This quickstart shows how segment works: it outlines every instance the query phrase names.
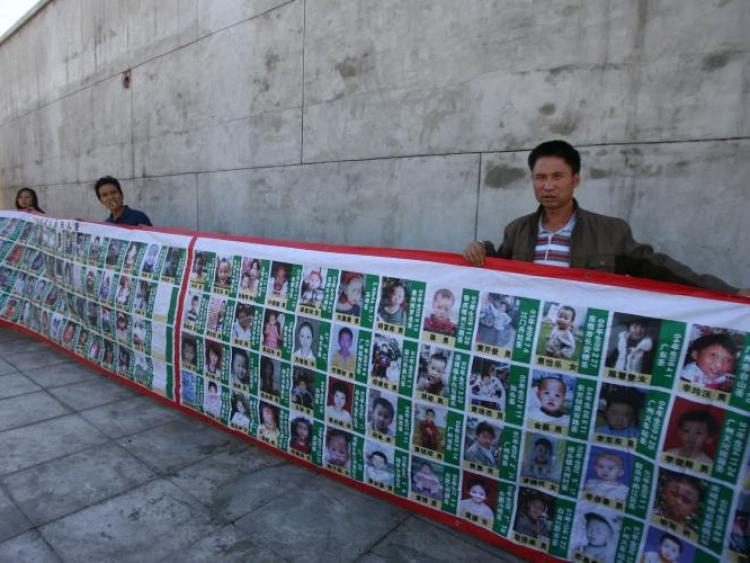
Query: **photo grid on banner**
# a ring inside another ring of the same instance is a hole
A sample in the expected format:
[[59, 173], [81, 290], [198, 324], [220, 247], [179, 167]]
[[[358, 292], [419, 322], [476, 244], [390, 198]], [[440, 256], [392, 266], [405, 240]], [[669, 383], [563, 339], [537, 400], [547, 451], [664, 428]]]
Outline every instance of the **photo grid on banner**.
[[492, 536], [562, 559], [581, 561], [743, 561], [750, 550], [750, 313], [747, 305], [715, 300], [717, 314], [692, 306], [712, 300], [674, 296], [637, 302], [638, 291], [615, 287], [599, 298], [568, 281], [537, 278], [539, 286], [525, 285], [531, 277], [429, 262], [319, 251], [103, 226], [7, 213], [0, 217], [0, 316], [42, 335], [70, 351], [241, 434], [357, 482], [460, 519]]

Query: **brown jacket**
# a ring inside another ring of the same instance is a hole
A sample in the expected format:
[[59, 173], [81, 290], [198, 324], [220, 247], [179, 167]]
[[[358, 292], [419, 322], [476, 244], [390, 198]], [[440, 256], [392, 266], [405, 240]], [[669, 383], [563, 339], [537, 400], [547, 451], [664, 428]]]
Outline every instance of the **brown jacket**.
[[[653, 279], [698, 287], [725, 293], [736, 294], [738, 290], [714, 276], [699, 274], [665, 254], [655, 252], [651, 246], [634, 241], [629, 225], [622, 219], [598, 214], [581, 209], [576, 202], [576, 223], [571, 237], [570, 260], [571, 267], [587, 269]], [[503, 241], [496, 252], [490, 241], [484, 243], [488, 256], [533, 262], [539, 222], [543, 211], [541, 205], [536, 212], [516, 219], [505, 228]]]

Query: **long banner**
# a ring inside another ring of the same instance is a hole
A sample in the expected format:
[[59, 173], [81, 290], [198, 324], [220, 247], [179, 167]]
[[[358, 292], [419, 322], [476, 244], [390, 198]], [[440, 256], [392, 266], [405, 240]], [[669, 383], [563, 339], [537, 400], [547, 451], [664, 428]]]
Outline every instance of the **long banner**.
[[79, 358], [230, 430], [307, 464], [321, 467], [343, 480], [462, 528], [523, 556], [544, 560], [607, 561], [746, 561], [750, 552], [750, 304], [662, 284], [564, 270], [497, 262], [490, 270], [462, 266], [454, 255], [260, 242], [180, 232], [123, 228], [0, 211], [0, 318], [55, 343]]

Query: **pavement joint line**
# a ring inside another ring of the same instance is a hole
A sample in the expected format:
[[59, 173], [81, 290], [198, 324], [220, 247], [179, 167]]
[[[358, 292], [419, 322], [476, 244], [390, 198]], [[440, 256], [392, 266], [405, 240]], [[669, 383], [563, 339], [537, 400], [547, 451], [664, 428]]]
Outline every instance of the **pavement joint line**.
[[[42, 423], [44, 423], [59, 419], [64, 417], [73, 415], [77, 415], [77, 413], [71, 410], [64, 404], [60, 403], [64, 408], [69, 409], [69, 412], [62, 413], [62, 414], [43, 419], [35, 420], [32, 422], [18, 426], [11, 427], [0, 430], [0, 437], [6, 432], [12, 431], [16, 431], [21, 429], [30, 427]], [[8, 399], [4, 399], [0, 400], [0, 404], [3, 401], [13, 399], [17, 397], [9, 397]], [[45, 392], [43, 390], [39, 392]], [[4, 475], [1, 472], [0, 475]]]
[[404, 509], [404, 515], [391, 529], [384, 533], [381, 537], [374, 541], [355, 559], [353, 563], [360, 561], [369, 554], [372, 554], [376, 556], [381, 557], [372, 550], [375, 548], [415, 515]]

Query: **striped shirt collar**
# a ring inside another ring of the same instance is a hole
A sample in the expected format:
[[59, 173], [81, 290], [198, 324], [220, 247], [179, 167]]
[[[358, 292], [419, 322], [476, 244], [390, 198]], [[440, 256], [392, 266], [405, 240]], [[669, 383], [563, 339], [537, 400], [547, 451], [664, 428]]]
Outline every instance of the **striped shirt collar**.
[[573, 230], [576, 223], [576, 216], [574, 212], [566, 224], [561, 229], [554, 231], [550, 231], [544, 228], [543, 223], [543, 213], [539, 219], [537, 236], [533, 263], [553, 265], [563, 267], [570, 267], [570, 242]]

